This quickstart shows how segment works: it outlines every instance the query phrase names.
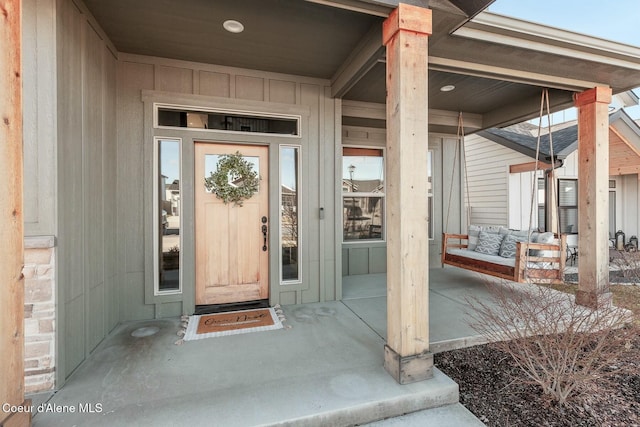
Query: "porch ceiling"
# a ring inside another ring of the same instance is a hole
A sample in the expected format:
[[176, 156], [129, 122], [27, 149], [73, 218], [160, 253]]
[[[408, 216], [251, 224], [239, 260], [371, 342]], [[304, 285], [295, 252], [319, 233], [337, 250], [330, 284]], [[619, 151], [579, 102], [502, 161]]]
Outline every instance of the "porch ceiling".
[[[348, 100], [385, 103], [385, 54], [381, 44], [381, 22], [397, 2], [390, 0], [180, 0], [109, 0], [83, 0], [119, 52], [147, 55], [327, 79], [335, 95]], [[610, 85], [616, 93], [640, 86], [640, 49], [482, 12], [470, 23], [465, 13], [474, 14], [489, 5], [492, 0], [410, 0], [415, 4], [430, 4], [433, 9], [433, 33], [429, 42], [430, 95], [429, 107], [435, 110], [467, 113], [475, 116], [474, 124], [468, 131], [516, 123], [538, 115], [540, 87], [551, 87], [552, 109], [557, 110], [572, 105], [572, 93], [599, 85]], [[224, 30], [221, 25], [228, 18], [244, 23], [245, 31], [235, 35]], [[449, 124], [438, 123], [432, 131], [455, 133], [456, 119]], [[450, 83], [456, 86], [455, 91], [444, 93], [439, 88]]]

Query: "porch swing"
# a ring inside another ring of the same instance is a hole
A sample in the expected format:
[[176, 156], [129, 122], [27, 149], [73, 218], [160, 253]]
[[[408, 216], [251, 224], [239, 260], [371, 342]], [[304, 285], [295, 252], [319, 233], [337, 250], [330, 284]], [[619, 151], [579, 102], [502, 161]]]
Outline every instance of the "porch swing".
[[[539, 158], [543, 115], [545, 104], [548, 119], [550, 113], [548, 89], [543, 89], [540, 108], [534, 175], [532, 182], [531, 206], [528, 230], [509, 230], [504, 227], [485, 227], [484, 234], [481, 227], [475, 227], [472, 231], [467, 214], [467, 229], [476, 235], [464, 234], [443, 233], [441, 261], [444, 264], [520, 283], [562, 283], [566, 259], [566, 236], [562, 234], [532, 232], [533, 214], [535, 200], [536, 178], [539, 168]], [[464, 150], [464, 125], [461, 112], [459, 115], [454, 160], [445, 227], [448, 228], [451, 201], [457, 156], [460, 149]], [[469, 190], [466, 160], [466, 155], [464, 161], [465, 191], [469, 208]], [[551, 158], [554, 159], [553, 144], [550, 120], [548, 120], [550, 152]], [[483, 251], [476, 251], [482, 237], [488, 244], [482, 246]], [[556, 195], [555, 180], [552, 180], [552, 195]], [[551, 174], [555, 169], [555, 161], [552, 161]], [[497, 244], [500, 248], [494, 253]]]

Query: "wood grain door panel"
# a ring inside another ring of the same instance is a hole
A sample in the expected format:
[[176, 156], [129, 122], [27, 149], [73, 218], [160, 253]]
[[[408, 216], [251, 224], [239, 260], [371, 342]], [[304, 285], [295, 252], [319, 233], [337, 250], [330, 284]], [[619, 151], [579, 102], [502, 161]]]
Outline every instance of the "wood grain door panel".
[[[245, 146], [226, 144], [196, 143], [196, 187], [195, 191], [196, 215], [196, 305], [231, 303], [264, 299], [268, 298], [268, 251], [263, 251], [262, 217], [268, 217], [268, 148], [263, 146]], [[244, 201], [242, 206], [237, 206], [232, 203], [226, 204], [213, 194], [207, 192], [204, 186], [204, 178], [208, 173], [205, 160], [209, 156], [232, 154], [238, 151], [244, 156], [258, 159], [261, 180], [258, 192], [251, 198]]]

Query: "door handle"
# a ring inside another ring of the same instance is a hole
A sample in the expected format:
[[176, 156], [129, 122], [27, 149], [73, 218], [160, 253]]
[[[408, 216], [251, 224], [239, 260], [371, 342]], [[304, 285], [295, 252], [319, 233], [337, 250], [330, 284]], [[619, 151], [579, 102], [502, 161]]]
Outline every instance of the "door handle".
[[267, 236], [268, 228], [266, 224], [264, 224], [262, 225], [263, 241], [263, 245], [262, 249], [263, 251], [267, 251]]

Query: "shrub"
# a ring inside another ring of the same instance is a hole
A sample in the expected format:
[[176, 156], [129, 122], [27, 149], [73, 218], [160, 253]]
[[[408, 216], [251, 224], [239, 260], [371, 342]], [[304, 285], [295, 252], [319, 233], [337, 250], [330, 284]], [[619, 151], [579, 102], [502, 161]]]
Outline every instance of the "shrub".
[[624, 278], [631, 282], [640, 283], [640, 252], [634, 251], [626, 252], [628, 251], [619, 251], [616, 257], [612, 259], [612, 263], [621, 273]]
[[541, 387], [543, 392], [562, 405], [581, 387], [590, 382], [616, 373], [615, 360], [621, 353], [630, 348], [633, 329], [627, 325], [631, 319], [630, 312], [611, 306], [595, 310], [577, 305], [572, 296], [545, 287], [504, 283], [487, 283], [491, 296], [489, 300], [474, 298], [468, 301], [472, 308], [469, 314], [472, 319], [471, 326], [478, 332], [482, 334], [498, 348], [511, 356], [525, 377], [514, 379], [527, 383], [533, 383]]

